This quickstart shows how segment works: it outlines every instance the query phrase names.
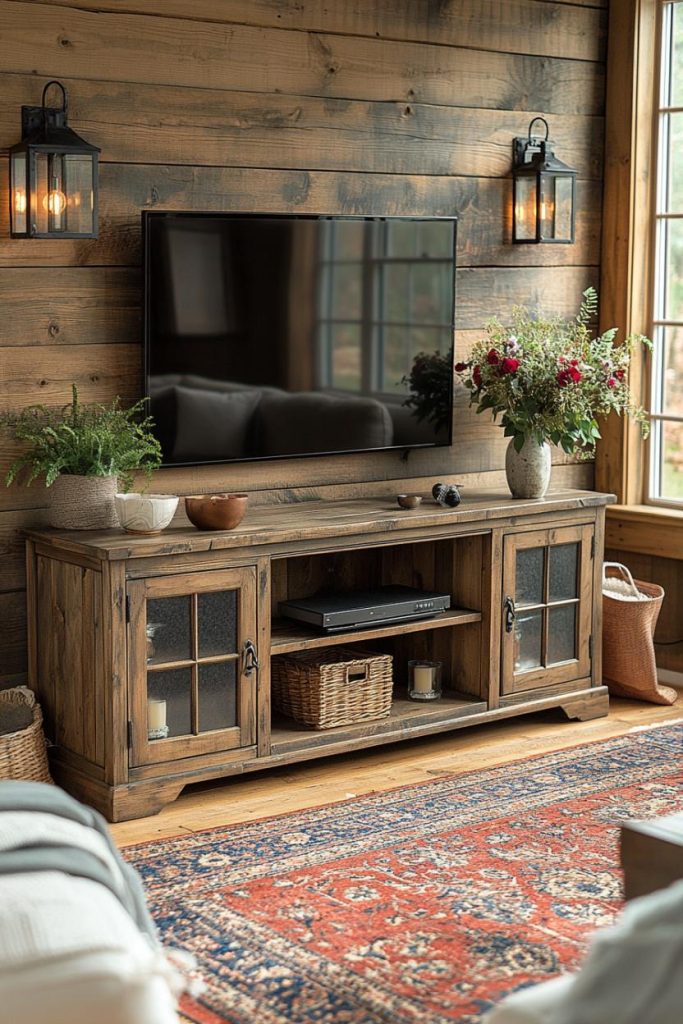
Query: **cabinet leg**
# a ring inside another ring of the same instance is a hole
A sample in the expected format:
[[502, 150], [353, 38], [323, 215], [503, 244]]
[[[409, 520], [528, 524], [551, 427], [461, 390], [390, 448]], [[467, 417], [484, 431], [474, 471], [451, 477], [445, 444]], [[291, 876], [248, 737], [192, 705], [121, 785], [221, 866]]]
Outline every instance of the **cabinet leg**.
[[111, 795], [110, 812], [107, 816], [111, 822], [118, 822], [156, 815], [167, 805], [175, 800], [181, 793], [186, 783], [177, 781], [150, 780], [149, 782], [143, 782], [114, 788]]
[[609, 694], [606, 687], [601, 686], [559, 705], [570, 720], [587, 721], [593, 719], [607, 716], [609, 712]]

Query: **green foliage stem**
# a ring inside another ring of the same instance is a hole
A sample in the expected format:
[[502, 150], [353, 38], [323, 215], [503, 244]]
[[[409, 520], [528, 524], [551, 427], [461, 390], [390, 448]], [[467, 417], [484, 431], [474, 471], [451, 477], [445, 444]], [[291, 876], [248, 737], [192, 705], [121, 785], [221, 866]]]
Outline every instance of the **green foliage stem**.
[[597, 315], [597, 293], [591, 287], [585, 291], [578, 315], [573, 320], [532, 316], [521, 306], [513, 310], [511, 325], [505, 326], [495, 318], [486, 325], [486, 337], [475, 344], [469, 362], [456, 365], [456, 373], [470, 393], [470, 404], [476, 406], [479, 413], [489, 410], [495, 419], [500, 416], [505, 435], [513, 438], [514, 447], [519, 451], [527, 438], [559, 445], [565, 452], [591, 458], [600, 435], [598, 419], [612, 412], [628, 415], [641, 424], [643, 435], [647, 436], [649, 424], [642, 408], [632, 402], [627, 373], [634, 348], [639, 345], [651, 348], [651, 340], [639, 335], [628, 336], [621, 345], [615, 345], [616, 329], [611, 329], [593, 338], [590, 325]]
[[153, 420], [145, 414], [146, 398], [126, 409], [122, 407], [118, 397], [107, 406], [99, 404], [84, 405], [79, 401], [77, 387], [73, 384], [71, 403], [58, 410], [36, 405], [16, 413], [0, 413], [0, 427], [4, 428], [26, 449], [12, 464], [4, 480], [9, 487], [20, 476], [28, 485], [42, 475], [48, 488], [61, 475], [98, 476], [117, 476], [125, 490], [130, 486], [134, 471], [143, 470], [149, 476], [161, 464], [161, 447], [151, 432]]

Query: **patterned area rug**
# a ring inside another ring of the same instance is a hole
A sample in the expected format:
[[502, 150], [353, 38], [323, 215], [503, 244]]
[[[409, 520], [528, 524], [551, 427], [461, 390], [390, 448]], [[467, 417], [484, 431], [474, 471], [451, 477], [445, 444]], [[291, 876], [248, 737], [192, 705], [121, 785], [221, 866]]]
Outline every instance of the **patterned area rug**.
[[504, 993], [579, 965], [589, 933], [611, 922], [621, 903], [617, 844], [619, 822], [635, 817], [648, 818], [683, 809], [681, 766], [683, 724], [639, 732], [493, 769], [363, 797], [317, 809], [128, 848], [125, 855], [143, 875], [154, 914], [165, 942], [195, 953], [208, 986], [200, 1001], [183, 1004], [188, 1019], [199, 1024], [453, 1024], [474, 1024]]

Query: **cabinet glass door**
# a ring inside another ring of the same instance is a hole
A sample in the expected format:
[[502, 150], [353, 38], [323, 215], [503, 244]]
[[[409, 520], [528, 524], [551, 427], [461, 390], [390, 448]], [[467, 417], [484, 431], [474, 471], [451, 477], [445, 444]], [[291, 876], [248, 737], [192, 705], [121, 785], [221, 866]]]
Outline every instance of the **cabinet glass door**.
[[505, 541], [503, 631], [503, 662], [502, 693], [508, 693], [550, 685], [587, 676], [590, 672], [589, 636], [592, 613], [592, 562], [591, 551], [593, 527], [585, 526], [536, 531], [506, 536]]
[[253, 566], [238, 569], [136, 581], [129, 585], [130, 629], [130, 696], [132, 741], [131, 765], [140, 765], [250, 745], [255, 742], [255, 695], [256, 673], [252, 644], [256, 637], [256, 574]]

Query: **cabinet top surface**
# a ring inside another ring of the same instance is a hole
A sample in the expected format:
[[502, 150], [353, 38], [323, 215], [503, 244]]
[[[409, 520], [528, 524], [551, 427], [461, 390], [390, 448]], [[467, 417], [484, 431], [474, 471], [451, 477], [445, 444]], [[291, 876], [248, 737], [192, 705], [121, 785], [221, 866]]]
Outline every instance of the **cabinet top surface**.
[[298, 503], [251, 506], [240, 526], [228, 531], [200, 531], [191, 526], [172, 527], [157, 535], [135, 536], [118, 529], [95, 531], [29, 530], [24, 535], [34, 541], [104, 560], [118, 560], [214, 550], [248, 548], [282, 543], [305, 544], [307, 540], [369, 534], [400, 533], [427, 527], [434, 528], [436, 535], [443, 528], [466, 524], [476, 526], [504, 519], [515, 521], [522, 517], [599, 507], [616, 501], [613, 495], [577, 490], [554, 491], [539, 499], [514, 499], [508, 494], [494, 490], [466, 493], [456, 509], [442, 508], [430, 496], [423, 496], [423, 504], [414, 510], [404, 510], [398, 507], [395, 499], [384, 496], [343, 501], [307, 501]]

